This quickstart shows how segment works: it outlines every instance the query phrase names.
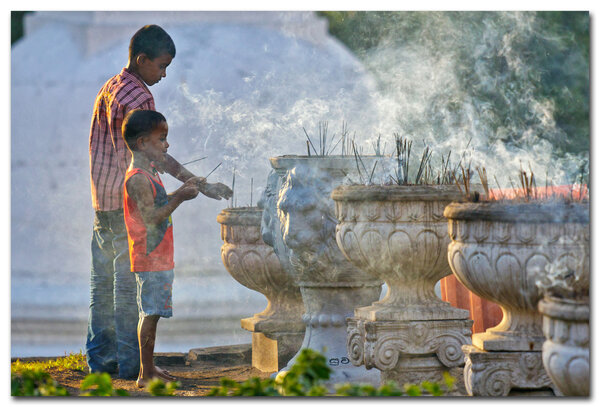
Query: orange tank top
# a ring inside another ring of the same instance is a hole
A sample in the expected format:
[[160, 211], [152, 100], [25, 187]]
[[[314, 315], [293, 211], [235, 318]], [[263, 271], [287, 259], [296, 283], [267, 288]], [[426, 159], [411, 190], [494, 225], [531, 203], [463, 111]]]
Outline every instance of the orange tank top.
[[170, 216], [158, 225], [148, 225], [144, 223], [136, 202], [127, 192], [127, 182], [132, 176], [139, 173], [145, 175], [151, 183], [154, 199], [154, 207], [160, 207], [166, 205], [168, 201], [167, 193], [158, 174], [154, 176], [139, 168], [127, 171], [124, 184], [124, 218], [127, 231], [131, 268], [131, 272], [165, 271], [174, 269], [174, 253], [172, 220]]

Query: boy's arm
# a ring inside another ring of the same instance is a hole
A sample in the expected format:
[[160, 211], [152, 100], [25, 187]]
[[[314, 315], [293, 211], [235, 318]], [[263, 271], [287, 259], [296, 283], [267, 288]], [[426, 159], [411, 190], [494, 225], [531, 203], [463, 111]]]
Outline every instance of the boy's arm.
[[197, 177], [167, 153], [163, 169], [171, 175], [181, 181], [185, 182], [193, 178], [197, 178], [199, 186], [199, 190], [206, 196], [220, 201], [222, 198], [229, 199], [232, 195], [231, 189], [222, 183], [209, 184], [204, 177]]
[[186, 182], [172, 194], [169, 197], [168, 203], [162, 207], [154, 208], [154, 199], [150, 182], [143, 174], [134, 174], [128, 181], [126, 185], [127, 193], [135, 200], [143, 220], [146, 225], [158, 225], [168, 218], [175, 209], [184, 201], [195, 198], [199, 193], [198, 181], [192, 178]]
[[[174, 177], [182, 182], [186, 182], [189, 179], [196, 176], [188, 170], [176, 160], [171, 156], [165, 153], [166, 159], [164, 163], [164, 168], [158, 168], [165, 171]], [[203, 177], [197, 177], [203, 179]]]

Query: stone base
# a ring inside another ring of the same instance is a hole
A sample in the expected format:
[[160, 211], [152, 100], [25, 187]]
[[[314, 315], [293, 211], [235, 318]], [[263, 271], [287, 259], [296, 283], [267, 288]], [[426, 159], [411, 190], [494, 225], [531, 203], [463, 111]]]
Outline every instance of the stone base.
[[408, 383], [418, 384], [424, 381], [444, 382], [443, 372], [449, 372], [455, 379], [455, 390], [449, 395], [466, 395], [463, 377], [464, 356], [461, 347], [466, 344], [470, 344], [471, 328], [473, 321], [468, 319], [415, 321], [369, 321], [356, 317], [346, 319], [348, 323], [347, 347], [351, 362], [357, 366], [363, 365], [368, 369], [375, 368], [381, 371], [381, 384], [390, 379], [401, 385]]
[[252, 366], [264, 372], [274, 372], [278, 370], [278, 356], [277, 341], [268, 338], [263, 334], [254, 332], [252, 335]]
[[285, 366], [292, 357], [296, 354], [302, 343], [304, 333], [283, 333], [267, 334], [259, 332], [252, 332], [252, 366], [264, 372], [277, 372], [281, 367]]
[[467, 396], [464, 380], [463, 367], [448, 368], [441, 364], [436, 356], [403, 356], [398, 362], [395, 368], [391, 370], [386, 370], [381, 372], [381, 384], [391, 380], [402, 386], [405, 384], [412, 384], [419, 385], [425, 381], [441, 383], [445, 382], [443, 373], [447, 372], [455, 379], [452, 391], [445, 395], [450, 396]]
[[333, 392], [336, 384], [351, 383], [356, 383], [369, 384], [374, 386], [378, 386], [380, 382], [380, 371], [373, 369], [369, 370], [362, 366], [356, 366], [351, 363], [345, 346], [346, 330], [343, 326], [330, 326], [325, 327], [321, 326], [314, 327], [308, 326], [302, 346], [298, 352], [279, 373], [289, 370], [295, 362], [302, 349], [307, 348], [313, 349], [321, 353], [326, 358], [326, 362], [331, 370], [331, 374], [329, 379], [325, 385]]
[[499, 331], [494, 331], [494, 328], [490, 328], [484, 333], [473, 334], [472, 343], [477, 348], [488, 351], [505, 351], [509, 352], [532, 351], [541, 351], [545, 339], [543, 336], [529, 335], [523, 335], [523, 333], [518, 333]]
[[448, 368], [464, 366], [464, 357], [461, 349], [462, 345], [470, 344], [471, 328], [473, 321], [468, 319], [454, 320], [404, 321], [366, 321], [355, 317], [347, 319], [348, 324], [347, 347], [351, 362], [357, 366], [363, 364], [368, 368], [375, 367], [382, 371], [395, 369], [399, 359], [407, 355], [414, 356], [424, 356], [435, 355], [441, 364]]
[[472, 396], [488, 396], [496, 397], [514, 395], [523, 396], [524, 394], [531, 395], [547, 395], [549, 389], [555, 395], [561, 395], [548, 376], [544, 368], [541, 351], [484, 351], [472, 345], [464, 345], [462, 349], [465, 355], [465, 365], [464, 370], [465, 386], [468, 394]]

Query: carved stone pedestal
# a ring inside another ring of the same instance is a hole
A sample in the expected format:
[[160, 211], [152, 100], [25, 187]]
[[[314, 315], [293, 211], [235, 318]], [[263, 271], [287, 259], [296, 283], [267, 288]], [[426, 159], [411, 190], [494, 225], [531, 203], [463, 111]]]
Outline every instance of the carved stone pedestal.
[[575, 301], [567, 299], [547, 297], [539, 303], [539, 308], [543, 315], [543, 329], [547, 339], [542, 347], [542, 355], [545, 368], [552, 381], [562, 392], [566, 396], [590, 396], [590, 333], [589, 318], [590, 310], [588, 297], [586, 303], [582, 301]]
[[465, 355], [464, 379], [466, 389], [469, 395], [476, 396], [489, 396], [493, 397], [515, 395], [521, 396], [526, 394], [531, 395], [561, 395], [544, 370], [541, 351], [518, 351], [514, 352], [490, 351], [484, 351], [472, 345], [463, 345], [463, 351]]
[[348, 319], [347, 347], [353, 364], [381, 370], [381, 380], [396, 380], [398, 384], [417, 383], [427, 380], [443, 381], [443, 371], [451, 371], [457, 380], [457, 394], [466, 394], [461, 384], [464, 359], [460, 346], [470, 343], [472, 320], [468, 319], [469, 311], [455, 308], [435, 296], [434, 285], [443, 277], [451, 273], [445, 254], [449, 240], [446, 221], [442, 215], [445, 205], [461, 197], [457, 186], [350, 185], [337, 187], [332, 193], [339, 223], [336, 229], [337, 242], [344, 255], [355, 265], [369, 274], [383, 279], [389, 285], [385, 298], [365, 307], [355, 308], [354, 317]]
[[[310, 348], [323, 353], [332, 372], [327, 385], [332, 389], [338, 383], [358, 383], [379, 384], [379, 371], [369, 371], [362, 366], [355, 366], [350, 363], [346, 347], [346, 320], [356, 307], [366, 306], [379, 299], [382, 281], [358, 269], [345, 258], [336, 243], [335, 230], [337, 222], [334, 215], [334, 203], [330, 198], [331, 190], [357, 171], [355, 157], [345, 156], [318, 156], [312, 157], [284, 156], [271, 158], [273, 169], [287, 169], [278, 192], [277, 209], [282, 238], [289, 253], [291, 271], [300, 288], [305, 309], [303, 320], [306, 325], [306, 332], [301, 349]], [[287, 370], [295, 361], [295, 356], [283, 370]], [[363, 157], [371, 169], [370, 159]]]
[[451, 395], [466, 395], [463, 377], [464, 356], [461, 349], [464, 344], [469, 343], [472, 321], [468, 320], [393, 321], [367, 321], [356, 317], [348, 319], [348, 347], [351, 362], [356, 365], [363, 364], [369, 369], [374, 367], [381, 371], [381, 383], [391, 380], [401, 384], [409, 383], [418, 384], [424, 381], [443, 382], [443, 372], [449, 372], [455, 379], [455, 389]]
[[241, 321], [241, 327], [253, 333], [253, 366], [263, 371], [276, 371], [287, 363], [300, 346], [304, 333], [304, 325], [301, 319], [303, 308], [300, 292], [289, 275], [285, 273], [272, 247], [265, 244], [261, 238], [260, 228], [262, 215], [262, 209], [252, 207], [248, 208], [226, 208], [218, 215], [217, 220], [221, 225], [221, 236], [224, 242], [221, 251], [223, 263], [233, 278], [246, 287], [259, 292], [267, 297], [268, 305], [263, 311]]

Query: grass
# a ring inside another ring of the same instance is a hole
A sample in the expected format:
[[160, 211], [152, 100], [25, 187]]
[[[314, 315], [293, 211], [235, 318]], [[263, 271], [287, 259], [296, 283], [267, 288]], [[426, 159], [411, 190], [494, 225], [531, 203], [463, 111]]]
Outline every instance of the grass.
[[11, 372], [15, 373], [19, 373], [25, 370], [41, 370], [46, 371], [49, 369], [56, 368], [60, 371], [69, 370], [74, 370], [83, 371], [87, 370], [86, 356], [81, 351], [78, 353], [68, 353], [70, 354], [60, 358], [41, 361], [22, 362], [18, 359], [11, 363]]

